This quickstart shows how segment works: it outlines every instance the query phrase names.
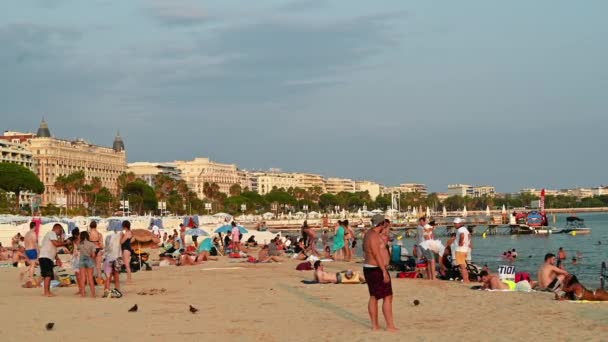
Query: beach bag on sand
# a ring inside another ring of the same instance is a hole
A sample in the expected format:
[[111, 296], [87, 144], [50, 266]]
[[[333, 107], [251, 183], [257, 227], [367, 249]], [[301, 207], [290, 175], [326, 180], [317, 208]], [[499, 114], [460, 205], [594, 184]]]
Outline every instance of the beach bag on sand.
[[531, 278], [530, 279], [530, 274], [527, 272], [519, 272], [515, 274], [515, 283], [518, 283], [525, 280], [529, 282]]
[[296, 270], [301, 271], [308, 271], [313, 270], [313, 267], [312, 267], [310, 262], [302, 262], [296, 266]]
[[237, 253], [230, 253], [229, 256], [231, 258], [241, 258], [241, 257], [240, 253], [236, 252]]
[[414, 271], [410, 272], [400, 272], [397, 274], [397, 278], [409, 278], [414, 279], [416, 278], [418, 273]]

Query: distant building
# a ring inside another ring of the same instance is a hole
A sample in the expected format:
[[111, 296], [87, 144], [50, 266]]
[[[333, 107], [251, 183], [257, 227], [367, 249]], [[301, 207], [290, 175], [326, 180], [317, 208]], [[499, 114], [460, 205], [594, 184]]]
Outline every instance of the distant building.
[[14, 141], [5, 139], [0, 139], [0, 162], [5, 162], [18, 164], [36, 172], [35, 163], [32, 152], [28, 149], [26, 145], [19, 142], [19, 140]]
[[401, 184], [397, 187], [401, 193], [418, 193], [424, 196], [426, 196], [428, 192], [425, 184], [413, 183], [405, 183]]
[[134, 162], [128, 164], [127, 172], [131, 172], [137, 176], [145, 181], [149, 186], [154, 187], [154, 180], [157, 175], [165, 175], [177, 181], [181, 179], [181, 172], [174, 163], [165, 163], [143, 162]]
[[4, 136], [0, 136], [0, 140], [11, 141], [9, 142], [18, 143], [22, 143], [26, 142], [32, 138], [36, 137], [37, 136], [33, 133], [27, 133], [11, 131], [5, 131], [3, 135]]
[[472, 185], [464, 184], [451, 184], [453, 185], [448, 185], [448, 195], [449, 197], [454, 196], [459, 196], [464, 197], [466, 196], [473, 197], [473, 187]]
[[294, 174], [281, 172], [278, 170], [272, 170], [265, 172], [262, 171], [258, 172], [253, 172], [251, 177], [252, 189], [262, 195], [268, 194], [270, 192], [274, 189], [282, 189], [286, 190], [290, 188], [294, 188], [298, 186], [296, 179]]
[[594, 196], [594, 193], [592, 189], [586, 188], [579, 188], [575, 189], [571, 189], [567, 191], [570, 196], [574, 196], [578, 198], [578, 199], [589, 198]]
[[327, 178], [325, 181], [326, 192], [332, 194], [337, 194], [341, 192], [355, 192], [355, 183], [353, 180], [344, 178]]
[[204, 183], [210, 184], [215, 183], [219, 186], [219, 191], [228, 194], [231, 186], [235, 184], [241, 184], [241, 176], [237, 167], [235, 164], [225, 164], [212, 161], [208, 158], [196, 158], [191, 161], [175, 161], [174, 164], [180, 170], [182, 179], [187, 183], [191, 191], [196, 192], [199, 198], [205, 198], [204, 191]]
[[591, 189], [593, 194], [593, 196], [599, 196], [608, 195], [608, 187], [605, 187], [601, 186], [599, 187], [593, 188]]
[[475, 186], [467, 184], [453, 184], [448, 186], [448, 196], [459, 196], [463, 197], [467, 196], [476, 198], [484, 196], [494, 197], [496, 193], [495, 187], [486, 185], [480, 186]]
[[[120, 136], [116, 137], [112, 148], [95, 145], [80, 139], [72, 141], [59, 139], [52, 137], [48, 124], [43, 119], [36, 136], [27, 141], [26, 146], [31, 152], [35, 161], [38, 176], [45, 186], [45, 191], [42, 197], [42, 206], [50, 203], [59, 204], [61, 198], [65, 196], [60, 190], [55, 188], [55, 182], [58, 176], [65, 176], [78, 171], [84, 171], [86, 182], [95, 177], [101, 178], [102, 185], [116, 195], [118, 191], [117, 179], [127, 168], [125, 147]], [[74, 198], [75, 204], [83, 203], [81, 198]]]
[[381, 190], [382, 186], [375, 182], [362, 180], [360, 181], [355, 181], [355, 191], [358, 192], [363, 192], [367, 191], [369, 194], [372, 200], [374, 200], [381, 194]]
[[[522, 194], [529, 194], [538, 197], [540, 197], [542, 189], [528, 188], [527, 188], [520, 190], [521, 195]], [[557, 190], [545, 189], [545, 195], [548, 196], [567, 195], [567, 191], [561, 191]]]
[[442, 202], [449, 197], [448, 193], [443, 193], [444, 192], [440, 193], [436, 193], [437, 197], [440, 202]]
[[314, 188], [319, 188], [321, 191], [321, 193], [325, 193], [326, 191], [324, 178], [320, 175], [307, 173], [293, 173], [296, 180], [297, 186], [298, 187], [306, 190], [310, 190]]
[[473, 187], [473, 197], [481, 197], [485, 196], [494, 197], [496, 193], [495, 188], [496, 187], [490, 186], [477, 186]]
[[[36, 162], [31, 151], [27, 148], [26, 144], [21, 143], [21, 139], [5, 139], [3, 135], [0, 139], [0, 162], [13, 163], [26, 167], [35, 173], [37, 173]], [[21, 192], [20, 195], [19, 203], [28, 203], [34, 194], [27, 192]]]

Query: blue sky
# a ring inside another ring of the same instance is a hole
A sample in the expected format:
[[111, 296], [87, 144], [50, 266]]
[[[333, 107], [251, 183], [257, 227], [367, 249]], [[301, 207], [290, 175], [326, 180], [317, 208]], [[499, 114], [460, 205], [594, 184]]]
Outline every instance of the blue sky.
[[0, 2], [0, 130], [34, 131], [44, 115], [54, 135], [66, 138], [82, 137], [99, 144], [110, 145], [117, 128], [124, 137], [130, 161], [168, 161], [206, 156], [246, 168], [279, 168], [397, 184], [403, 182], [424, 182], [434, 191], [444, 191], [450, 183], [494, 184], [501, 191], [515, 191], [526, 186], [555, 188], [607, 184], [605, 138], [608, 131], [608, 24], [605, 19], [607, 1], [576, 2], [555, 0], [521, 1], [335, 1], [325, 0], [257, 1], [137, 0], [22, 0]]

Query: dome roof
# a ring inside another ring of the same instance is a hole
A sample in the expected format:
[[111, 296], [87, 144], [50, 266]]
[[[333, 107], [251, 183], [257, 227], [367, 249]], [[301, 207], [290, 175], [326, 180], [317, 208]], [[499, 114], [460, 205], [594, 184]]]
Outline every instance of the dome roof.
[[47, 137], [45, 138], [51, 137], [51, 134], [47, 123], [43, 118], [37, 132], [36, 136], [39, 137]]
[[113, 144], [113, 148], [116, 152], [120, 152], [125, 150], [125, 146], [123, 141], [121, 137], [119, 132], [118, 132], [114, 140]]

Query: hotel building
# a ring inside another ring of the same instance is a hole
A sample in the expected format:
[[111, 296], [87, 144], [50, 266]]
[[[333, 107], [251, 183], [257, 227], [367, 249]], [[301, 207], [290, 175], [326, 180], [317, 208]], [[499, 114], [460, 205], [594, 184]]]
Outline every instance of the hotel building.
[[[42, 206], [51, 203], [58, 204], [64, 196], [54, 185], [58, 176], [65, 176], [78, 171], [84, 171], [86, 181], [90, 181], [94, 177], [100, 178], [103, 186], [107, 188], [114, 194], [118, 194], [117, 179], [127, 168], [125, 147], [120, 135], [116, 135], [112, 148], [95, 145], [80, 139], [72, 141], [59, 139], [52, 137], [47, 124], [43, 119], [35, 137], [27, 141], [26, 145], [32, 154], [36, 165], [37, 174], [45, 187], [45, 191], [42, 197]], [[82, 199], [75, 199], [77, 205]]]
[[137, 176], [145, 181], [149, 186], [154, 187], [154, 180], [157, 175], [165, 175], [171, 178], [176, 181], [181, 179], [181, 172], [174, 163], [165, 163], [143, 162], [135, 162], [128, 164], [127, 172], [131, 172]]
[[216, 183], [219, 187], [220, 192], [228, 194], [231, 186], [235, 184], [240, 184], [242, 189], [251, 185], [246, 176], [243, 176], [243, 172], [237, 168], [236, 164], [225, 164], [212, 161], [208, 158], [196, 158], [191, 161], [175, 161], [174, 164], [180, 170], [182, 179], [185, 180], [191, 190], [197, 194], [199, 198], [205, 198], [204, 191], [204, 183]]
[[338, 178], [326, 178], [325, 184], [326, 192], [332, 194], [337, 194], [341, 192], [355, 192], [355, 183], [352, 179]]
[[363, 192], [367, 191], [372, 199], [374, 200], [380, 195], [382, 186], [379, 184], [375, 182], [362, 180], [363, 181], [355, 181], [355, 191], [359, 192]]

